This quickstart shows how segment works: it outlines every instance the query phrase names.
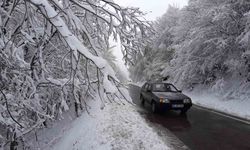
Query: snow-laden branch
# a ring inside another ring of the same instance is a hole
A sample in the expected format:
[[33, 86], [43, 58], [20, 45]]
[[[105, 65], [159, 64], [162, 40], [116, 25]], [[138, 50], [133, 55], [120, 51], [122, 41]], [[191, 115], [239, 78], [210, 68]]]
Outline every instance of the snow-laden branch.
[[[148, 22], [143, 21], [138, 17], [141, 13], [139, 9], [131, 8], [124, 8], [116, 4], [111, 0], [90, 1], [72, 0], [20, 0], [16, 1], [4, 1], [7, 3], [1, 3], [0, 13], [0, 87], [6, 96], [0, 93], [0, 107], [5, 107], [1, 110], [0, 121], [3, 125], [16, 130], [11, 130], [12, 134], [23, 135], [38, 127], [45, 126], [49, 121], [60, 118], [62, 112], [73, 108], [78, 116], [81, 111], [88, 110], [87, 98], [92, 97], [98, 92], [104, 106], [105, 102], [120, 101], [124, 104], [124, 100], [117, 100], [118, 97], [130, 101], [123, 93], [120, 82], [117, 78], [115, 70], [117, 71], [113, 54], [109, 52], [110, 46], [110, 38], [121, 41], [123, 54], [126, 60], [133, 63], [136, 53], [142, 50], [144, 45], [149, 40], [144, 38], [152, 31]], [[16, 138], [14, 138], [11, 142], [15, 142]]]
[[115, 92], [115, 88], [108, 78], [109, 76], [116, 80], [118, 80], [115, 75], [114, 71], [113, 70], [107, 62], [107, 61], [102, 58], [98, 56], [95, 56], [89, 52], [89, 51], [80, 41], [68, 28], [64, 21], [63, 20], [54, 9], [48, 2], [47, 0], [31, 0], [31, 4], [32, 3], [38, 7], [42, 12], [50, 21], [57, 29], [62, 36], [65, 40], [70, 48], [72, 49], [76, 59], [77, 57], [78, 59], [78, 52], [83, 55], [90, 60], [93, 61], [96, 66], [102, 71], [104, 79], [103, 83], [106, 90], [111, 92]]

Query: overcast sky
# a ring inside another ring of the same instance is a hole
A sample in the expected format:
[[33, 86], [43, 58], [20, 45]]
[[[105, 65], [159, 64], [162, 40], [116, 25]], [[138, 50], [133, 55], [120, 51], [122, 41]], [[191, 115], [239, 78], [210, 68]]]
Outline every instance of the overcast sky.
[[145, 17], [149, 20], [154, 20], [158, 17], [159, 17], [165, 13], [168, 7], [168, 5], [173, 5], [178, 7], [181, 8], [186, 5], [187, 5], [188, 1], [189, 0], [114, 0], [114, 1], [122, 6], [128, 6], [139, 7], [142, 11], [147, 12], [151, 12]]

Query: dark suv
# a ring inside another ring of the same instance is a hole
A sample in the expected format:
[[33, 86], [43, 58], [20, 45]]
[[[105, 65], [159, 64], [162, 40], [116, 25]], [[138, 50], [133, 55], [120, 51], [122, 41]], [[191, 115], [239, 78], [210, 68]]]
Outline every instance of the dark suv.
[[192, 106], [192, 102], [190, 98], [189, 97], [185, 95], [172, 84], [168, 83], [156, 82], [146, 82], [142, 87], [140, 94], [140, 100], [142, 105], [144, 105], [145, 102], [149, 103], [153, 112], [157, 112], [159, 110], [163, 110], [161, 111], [168, 110], [181, 110], [181, 113], [186, 113], [187, 110]]

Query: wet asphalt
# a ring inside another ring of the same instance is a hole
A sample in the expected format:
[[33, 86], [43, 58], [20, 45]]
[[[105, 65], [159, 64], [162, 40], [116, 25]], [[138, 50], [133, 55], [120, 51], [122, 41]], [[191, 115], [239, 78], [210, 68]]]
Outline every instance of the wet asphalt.
[[[133, 101], [137, 106], [139, 108], [138, 111], [147, 121], [153, 128], [161, 130], [161, 132], [167, 134], [170, 132], [190, 149], [193, 150], [250, 150], [250, 125], [233, 119], [216, 114], [208, 110], [203, 109], [197, 106], [193, 106], [187, 113], [186, 115], [180, 115], [180, 112], [175, 111], [171, 111], [163, 113], [157, 114], [153, 114], [150, 110], [150, 105], [146, 104], [143, 108], [140, 104], [139, 99], [140, 87], [133, 85], [129, 86], [130, 91], [130, 95]], [[172, 146], [176, 149], [184, 149], [182, 148], [178, 148], [179, 146]], [[180, 141], [176, 144], [180, 145]]]

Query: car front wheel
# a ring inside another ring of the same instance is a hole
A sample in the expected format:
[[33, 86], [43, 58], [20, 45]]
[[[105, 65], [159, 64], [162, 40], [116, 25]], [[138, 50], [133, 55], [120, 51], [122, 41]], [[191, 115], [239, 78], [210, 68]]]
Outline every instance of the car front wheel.
[[151, 109], [153, 113], [156, 113], [157, 111], [157, 107], [155, 102], [153, 101], [151, 105]]

